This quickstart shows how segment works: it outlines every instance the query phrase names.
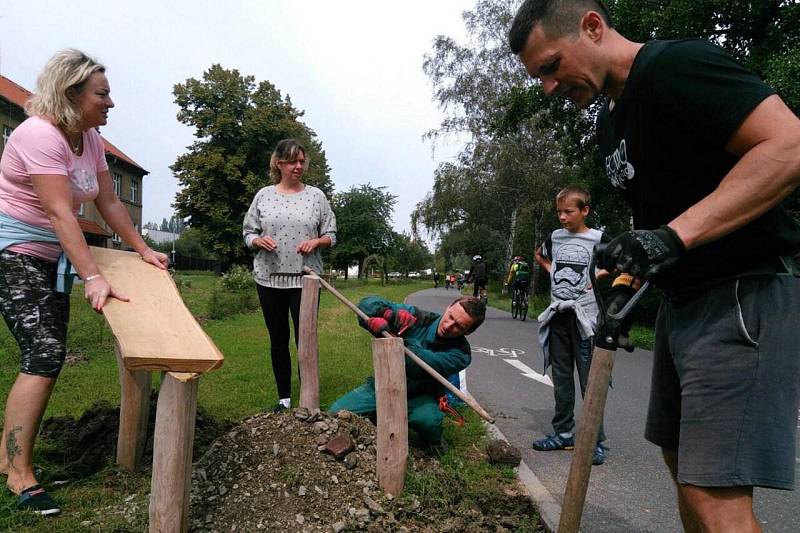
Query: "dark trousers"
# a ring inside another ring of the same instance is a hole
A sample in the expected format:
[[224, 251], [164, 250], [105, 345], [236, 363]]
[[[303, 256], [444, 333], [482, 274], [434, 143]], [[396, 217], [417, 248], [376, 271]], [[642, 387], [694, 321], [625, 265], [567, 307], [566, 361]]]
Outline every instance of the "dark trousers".
[[487, 281], [484, 277], [479, 279], [475, 279], [473, 283], [473, 295], [476, 299], [479, 295], [479, 292], [481, 288], [485, 289], [487, 285]]
[[[555, 314], [549, 324], [549, 349], [554, 387], [555, 411], [552, 423], [556, 433], [572, 433], [575, 425], [574, 415], [575, 397], [574, 369], [577, 368], [581, 395], [584, 397], [590, 369], [593, 347], [590, 339], [582, 340], [578, 327], [576, 315], [573, 311]], [[605, 437], [602, 424], [599, 431], [598, 443], [604, 441]]]
[[271, 346], [271, 360], [279, 398], [289, 398], [291, 394], [291, 357], [289, 349], [290, 329], [288, 318], [290, 313], [293, 322], [296, 347], [299, 339], [299, 317], [301, 294], [301, 288], [281, 289], [271, 288], [257, 285], [258, 294], [266, 326], [269, 334]]

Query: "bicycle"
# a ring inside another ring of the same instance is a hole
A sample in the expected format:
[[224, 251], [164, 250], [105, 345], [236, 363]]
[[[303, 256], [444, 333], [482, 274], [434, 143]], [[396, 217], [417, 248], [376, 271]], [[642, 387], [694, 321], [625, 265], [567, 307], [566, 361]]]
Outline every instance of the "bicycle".
[[521, 321], [525, 321], [528, 313], [529, 304], [527, 288], [514, 288], [511, 304], [512, 316], [513, 320], [520, 316]]

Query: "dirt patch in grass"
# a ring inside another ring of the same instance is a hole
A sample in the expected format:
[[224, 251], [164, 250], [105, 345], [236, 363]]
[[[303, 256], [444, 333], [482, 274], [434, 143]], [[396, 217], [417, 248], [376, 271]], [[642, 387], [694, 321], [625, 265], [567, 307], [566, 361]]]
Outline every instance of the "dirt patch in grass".
[[[325, 413], [309, 417], [307, 411], [299, 409], [290, 412], [264, 414], [249, 418], [212, 444], [193, 468], [191, 531], [283, 531], [462, 532], [542, 531], [530, 501], [516, 482], [478, 494], [466, 489], [462, 482], [448, 475], [437, 458], [413, 450], [408, 467], [408, 478], [419, 478], [429, 488], [444, 490], [446, 494], [425, 495], [410, 491], [400, 497], [387, 496], [379, 489], [376, 471], [376, 429], [368, 420], [346, 413], [336, 416]], [[325, 451], [326, 443], [341, 434], [349, 437], [356, 448], [340, 461]]]
[[[119, 407], [113, 406], [105, 402], [96, 402], [78, 419], [69, 416], [51, 417], [42, 422], [41, 441], [43, 445], [43, 456], [49, 463], [60, 465], [61, 472], [50, 474], [72, 480], [86, 478], [98, 472], [114, 461], [119, 427]], [[213, 441], [232, 427], [232, 423], [216, 421], [205, 415], [202, 409], [197, 410], [194, 450], [195, 459], [201, 456]], [[149, 420], [148, 438], [142, 463], [148, 465], [152, 463], [153, 437], [154, 432], [157, 394], [151, 396]]]

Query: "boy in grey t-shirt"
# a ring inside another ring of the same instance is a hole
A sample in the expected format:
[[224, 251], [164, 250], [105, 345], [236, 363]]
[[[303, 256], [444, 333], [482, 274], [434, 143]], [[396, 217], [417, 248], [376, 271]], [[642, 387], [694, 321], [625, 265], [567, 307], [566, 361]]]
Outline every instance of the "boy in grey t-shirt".
[[[557, 212], [562, 228], [554, 231], [535, 253], [536, 262], [551, 274], [551, 305], [538, 317], [540, 324], [539, 336], [545, 359], [545, 370], [551, 364], [554, 389], [555, 411], [552, 421], [554, 433], [533, 442], [533, 448], [542, 451], [574, 449], [574, 406], [575, 402], [574, 369], [577, 368], [581, 392], [585, 393], [591, 360], [598, 309], [590, 284], [589, 269], [594, 246], [603, 240], [603, 232], [586, 227], [585, 220], [589, 213], [590, 193], [579, 187], [571, 186], [560, 191], [556, 197]], [[604, 433], [601, 425], [592, 463], [598, 465], [605, 461]]]

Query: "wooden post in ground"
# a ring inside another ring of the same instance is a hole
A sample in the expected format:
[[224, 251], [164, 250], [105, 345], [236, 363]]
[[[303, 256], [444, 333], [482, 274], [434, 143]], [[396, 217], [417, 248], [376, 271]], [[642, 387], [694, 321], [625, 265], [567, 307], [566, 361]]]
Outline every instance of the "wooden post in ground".
[[143, 455], [146, 442], [150, 408], [149, 403], [151, 388], [151, 371], [132, 371], [125, 368], [119, 350], [115, 345], [121, 391], [119, 427], [117, 446], [117, 462], [124, 468], [133, 471], [139, 467]]
[[377, 423], [377, 472], [380, 486], [385, 493], [400, 495], [403, 490], [408, 452], [408, 425], [407, 392], [405, 368], [404, 346], [402, 338], [393, 338], [373, 339], [372, 348], [375, 377]]
[[189, 499], [191, 480], [193, 439], [196, 413], [198, 382], [194, 374], [178, 374], [164, 373], [159, 392], [154, 439], [154, 452], [149, 515], [149, 529], [150, 533], [175, 532], [186, 532], [188, 528]]
[[308, 409], [311, 413], [319, 412], [319, 373], [317, 332], [318, 316], [318, 307], [320, 288], [319, 277], [313, 273], [302, 277], [302, 293], [299, 317], [299, 334], [298, 357], [300, 376], [300, 395], [299, 406]]

